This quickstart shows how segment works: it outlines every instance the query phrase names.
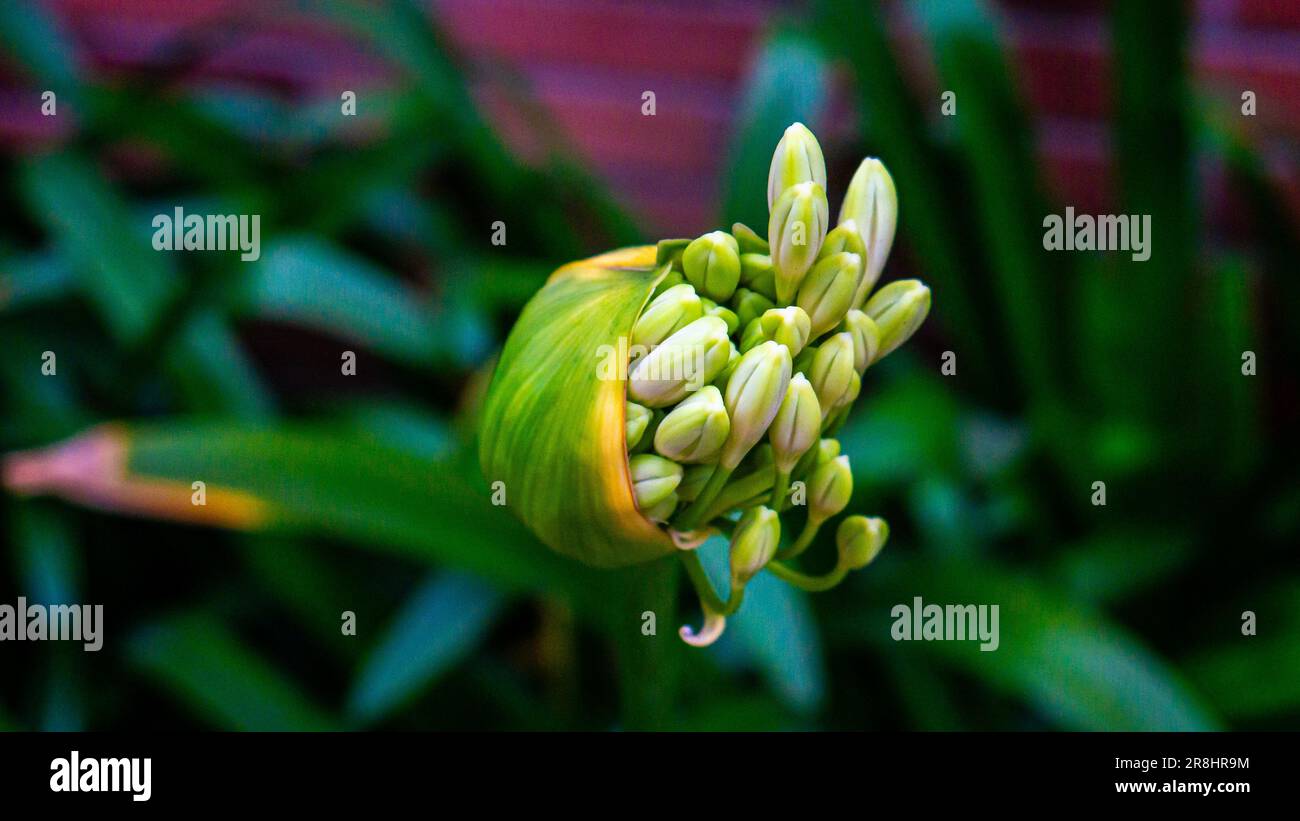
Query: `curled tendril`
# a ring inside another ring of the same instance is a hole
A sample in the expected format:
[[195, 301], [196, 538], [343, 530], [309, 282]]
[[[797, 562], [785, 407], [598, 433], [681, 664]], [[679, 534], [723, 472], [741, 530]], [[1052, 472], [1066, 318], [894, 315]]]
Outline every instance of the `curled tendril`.
[[695, 647], [707, 647], [713, 644], [723, 634], [726, 624], [726, 617], [711, 610], [706, 604], [703, 608], [704, 612], [704, 620], [701, 628], [698, 632], [688, 625], [680, 626], [679, 633], [681, 639], [688, 644]]

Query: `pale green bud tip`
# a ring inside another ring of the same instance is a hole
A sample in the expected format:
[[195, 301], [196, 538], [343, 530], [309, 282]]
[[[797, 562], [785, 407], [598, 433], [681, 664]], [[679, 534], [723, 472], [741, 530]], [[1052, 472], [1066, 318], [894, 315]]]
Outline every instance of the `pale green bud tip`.
[[691, 392], [712, 381], [726, 367], [732, 348], [725, 321], [716, 317], [705, 316], [694, 321], [674, 333], [647, 355], [640, 358], [631, 369], [628, 382], [628, 398], [649, 408], [660, 408], [675, 404]]
[[879, 330], [880, 344], [873, 361], [878, 361], [908, 340], [924, 321], [930, 309], [931, 295], [929, 288], [919, 281], [913, 279], [892, 282], [873, 295], [862, 310], [875, 322]]
[[746, 511], [738, 522], [732, 535], [730, 551], [731, 574], [733, 583], [742, 587], [771, 560], [780, 542], [780, 520], [776, 512], [764, 506], [757, 506]]
[[693, 394], [668, 413], [656, 432], [654, 442], [655, 450], [663, 456], [681, 462], [705, 462], [713, 459], [721, 449], [730, 431], [730, 424], [721, 393], [716, 387], [710, 385]]
[[827, 182], [826, 169], [822, 150], [814, 134], [804, 124], [796, 122], [786, 129], [774, 152], [769, 171], [767, 202], [769, 210], [784, 191], [794, 185], [806, 182], [818, 183], [824, 190]]
[[776, 271], [776, 297], [779, 304], [791, 304], [803, 279], [819, 253], [827, 232], [828, 208], [824, 188], [816, 182], [804, 182], [792, 186], [784, 191], [772, 206], [768, 230], [772, 261]]
[[841, 446], [837, 439], [823, 438], [818, 442], [818, 453], [816, 463], [819, 466], [828, 462], [839, 456], [841, 452]]
[[738, 222], [732, 225], [732, 235], [736, 238], [741, 254], [755, 253], [765, 255], [769, 253], [769, 245], [767, 240], [758, 235], [755, 231], [746, 225]]
[[862, 258], [855, 253], [841, 252], [823, 258], [815, 264], [799, 288], [796, 302], [810, 317], [812, 337], [818, 337], [838, 324], [850, 308], [857, 283]]
[[777, 467], [784, 472], [790, 472], [799, 460], [818, 440], [821, 427], [821, 410], [816, 394], [811, 385], [803, 374], [796, 374], [791, 378], [782, 402], [769, 430], [769, 438]]
[[635, 499], [638, 507], [642, 511], [647, 511], [663, 501], [673, 494], [683, 477], [682, 466], [672, 461], [653, 454], [641, 454], [632, 457], [629, 461]]
[[704, 315], [702, 302], [690, 284], [680, 284], [670, 288], [652, 300], [634, 326], [631, 341], [632, 346], [643, 346], [649, 349], [658, 345], [678, 330]]
[[838, 456], [817, 468], [809, 479], [808, 488], [809, 495], [808, 502], [810, 516], [822, 521], [836, 515], [844, 509], [850, 500], [853, 484], [849, 460], [847, 456]]
[[637, 446], [645, 432], [653, 416], [652, 411], [634, 402], [627, 402], [626, 407], [626, 446], [630, 450]]
[[783, 400], [791, 375], [792, 362], [788, 350], [775, 342], [769, 341], [761, 344], [743, 355], [727, 383], [725, 397], [725, 405], [731, 420], [731, 432], [720, 456], [720, 465], [729, 470], [734, 470], [741, 460], [766, 432]]
[[889, 527], [882, 518], [854, 515], [844, 519], [838, 527], [836, 536], [840, 562], [846, 568], [852, 570], [860, 569], [871, 563], [883, 548], [889, 536]]
[[809, 379], [818, 397], [824, 418], [832, 410], [842, 404], [844, 398], [852, 389], [852, 379], [856, 374], [854, 367], [854, 348], [850, 333], [839, 333], [832, 336], [819, 347], [809, 370]]
[[865, 271], [855, 297], [855, 305], [860, 305], [878, 279], [888, 257], [895, 235], [898, 211], [897, 195], [893, 180], [884, 166], [877, 158], [866, 158], [860, 165], [849, 184], [839, 215], [839, 223], [844, 224], [850, 221], [855, 223], [867, 251]]
[[880, 334], [878, 326], [870, 317], [860, 310], [852, 309], [846, 315], [841, 330], [850, 334], [853, 341], [855, 370], [860, 374], [875, 360], [880, 347]]
[[741, 270], [738, 245], [734, 237], [719, 230], [704, 235], [691, 242], [682, 254], [682, 263], [686, 278], [701, 294], [720, 303], [729, 299], [739, 283]]

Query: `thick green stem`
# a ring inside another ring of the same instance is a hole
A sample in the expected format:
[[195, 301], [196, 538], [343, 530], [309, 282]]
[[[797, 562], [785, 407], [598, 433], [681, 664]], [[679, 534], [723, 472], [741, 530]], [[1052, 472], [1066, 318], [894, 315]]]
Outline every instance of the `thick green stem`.
[[778, 552], [777, 557], [784, 560], [793, 559], [805, 552], [811, 544], [824, 520], [815, 518], [810, 514], [804, 527], [796, 541], [786, 549]]
[[725, 485], [733, 470], [718, 465], [692, 504], [680, 513], [672, 522], [672, 528], [681, 531], [691, 531], [696, 529], [700, 524], [708, 519], [705, 515], [709, 510], [714, 500]]
[[[674, 562], [671, 557], [618, 573], [617, 586], [622, 594], [611, 599], [611, 625], [614, 635], [619, 672], [621, 709], [624, 727], [629, 730], [662, 730], [671, 728], [682, 649], [671, 628], [677, 624], [677, 595], [679, 576]], [[647, 624], [653, 623], [654, 631], [647, 633]], [[646, 614], [653, 614], [651, 623]]]
[[775, 476], [769, 508], [779, 512], [790, 487], [790, 471], [784, 471], [779, 468], [774, 468]]
[[809, 575], [793, 569], [779, 561], [774, 561], [767, 564], [765, 568], [778, 578], [796, 587], [809, 592], [823, 592], [837, 586], [847, 575], [848, 569], [839, 564], [832, 570], [824, 575], [816, 576]]

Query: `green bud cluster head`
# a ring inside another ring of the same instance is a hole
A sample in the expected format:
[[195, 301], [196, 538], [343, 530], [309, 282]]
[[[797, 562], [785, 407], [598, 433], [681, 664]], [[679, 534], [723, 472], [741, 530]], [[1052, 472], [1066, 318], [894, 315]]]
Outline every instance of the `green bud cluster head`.
[[668, 413], [658, 428], [654, 440], [655, 450], [664, 457], [683, 463], [698, 463], [710, 461], [716, 457], [730, 433], [730, 423], [721, 393], [716, 387], [709, 385], [689, 396]]
[[730, 549], [730, 568], [733, 588], [743, 587], [772, 559], [779, 544], [781, 531], [779, 517], [775, 511], [760, 505], [748, 509], [737, 523], [732, 535]]
[[889, 530], [887, 523], [882, 518], [853, 515], [845, 518], [837, 528], [836, 539], [840, 564], [847, 569], [854, 570], [861, 569], [874, 560], [884, 546], [888, 538]]
[[790, 304], [819, 252], [828, 230], [828, 206], [824, 188], [816, 182], [802, 182], [787, 188], [773, 204], [769, 220], [769, 240], [772, 262], [776, 270], [776, 299], [779, 304]]
[[882, 358], [906, 342], [924, 321], [930, 308], [931, 296], [929, 288], [916, 279], [893, 282], [879, 290], [868, 301], [862, 310], [875, 322], [879, 331], [880, 343], [875, 359]]
[[[767, 236], [740, 223], [690, 239], [666, 239], [653, 248], [625, 249], [561, 269], [543, 291], [545, 309], [527, 310], [530, 340], [540, 335], [553, 351], [586, 337], [605, 343], [609, 325], [628, 336], [626, 369], [601, 370], [625, 375], [625, 396], [610, 390], [608, 375], [597, 376], [599, 397], [581, 423], [583, 431], [618, 420], [618, 401], [624, 401], [624, 435], [632, 498], [628, 496], [622, 463], [609, 466], [607, 438], [567, 444], [567, 432], [542, 415], [548, 406], [571, 413], [583, 403], [567, 400], [592, 388], [590, 377], [556, 380], [555, 396], [498, 397], [492, 404], [493, 431], [484, 450], [495, 474], [514, 470], [506, 452], [533, 443], [513, 430], [509, 414], [524, 412], [560, 444], [538, 453], [577, 451], [577, 469], [560, 474], [592, 478], [601, 492], [544, 498], [526, 506], [554, 548], [616, 565], [634, 548], [638, 561], [666, 546], [680, 552], [712, 530], [730, 530], [733, 592], [766, 567], [793, 585], [812, 578], [786, 563], [814, 545], [820, 524], [849, 505], [853, 483], [849, 460], [831, 436], [849, 416], [870, 365], [905, 342], [925, 319], [931, 292], [917, 280], [894, 281], [872, 294], [891, 249], [898, 216], [893, 180], [878, 159], [864, 160], [849, 183], [835, 225], [831, 225], [825, 160], [817, 138], [799, 122], [783, 132], [767, 172]], [[838, 528], [839, 574], [869, 564], [884, 543], [889, 530], [882, 520], [850, 515]], [[546, 393], [549, 383], [523, 366], [538, 359], [502, 356], [511, 377], [503, 395], [520, 385]], [[708, 632], [731, 612], [710, 590]], [[781, 547], [781, 516], [788, 511], [801, 531]], [[572, 535], [577, 523], [600, 520], [602, 533]], [[811, 580], [805, 589], [823, 589], [833, 582]], [[804, 482], [806, 493], [792, 493], [793, 482]]]
[[868, 158], [863, 160], [849, 184], [838, 217], [840, 226], [852, 222], [856, 227], [866, 248], [866, 269], [855, 296], [854, 306], [860, 305], [878, 280], [892, 247], [897, 223], [898, 205], [894, 182], [883, 164], [876, 158]]
[[700, 237], [691, 242], [683, 252], [681, 261], [687, 281], [702, 295], [717, 302], [724, 302], [730, 298], [740, 281], [741, 269], [738, 242], [731, 235], [721, 231], [714, 231]]
[[769, 169], [767, 204], [769, 209], [786, 190], [795, 185], [807, 182], [815, 183], [825, 190], [827, 179], [823, 154], [817, 139], [809, 129], [801, 123], [794, 123], [786, 129], [775, 150]]

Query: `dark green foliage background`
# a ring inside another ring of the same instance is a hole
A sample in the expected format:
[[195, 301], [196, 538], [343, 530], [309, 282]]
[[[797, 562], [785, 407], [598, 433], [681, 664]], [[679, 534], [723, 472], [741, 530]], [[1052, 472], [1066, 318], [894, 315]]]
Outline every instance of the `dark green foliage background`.
[[[539, 167], [514, 159], [477, 112], [435, 25], [403, 2], [360, 15], [346, 4], [320, 4], [320, 13], [353, 28], [402, 69], [407, 81], [365, 105], [383, 124], [380, 138], [353, 147], [335, 111], [293, 107], [267, 96], [202, 94], [154, 77], [99, 79], [79, 71], [58, 31], [23, 3], [0, 9], [0, 42], [39, 88], [59, 88], [61, 110], [77, 113], [77, 137], [51, 152], [0, 155], [0, 180], [9, 216], [0, 227], [0, 452], [43, 446], [107, 420], [144, 420], [137, 458], [154, 468], [248, 487], [294, 511], [273, 533], [237, 534], [120, 517], [50, 500], [0, 496], [0, 598], [104, 603], [107, 645], [96, 655], [58, 644], [0, 645], [0, 727], [36, 729], [605, 728], [1171, 729], [1296, 727], [1300, 711], [1299, 475], [1295, 408], [1300, 357], [1295, 230], [1251, 149], [1187, 79], [1187, 25], [1170, 4], [1112, 3], [1118, 212], [1153, 215], [1153, 256], [1044, 253], [1041, 216], [1065, 208], [1048, 200], [998, 32], [978, 4], [916, 3], [916, 19], [961, 115], [943, 122], [907, 88], [872, 3], [824, 0], [798, 21], [775, 25], [754, 68], [728, 157], [722, 224], [764, 225], [763, 183], [771, 148], [791, 120], [818, 121], [832, 68], [848, 68], [861, 117], [859, 145], [829, 145], [835, 192], [864, 152], [882, 157], [895, 175], [903, 212], [893, 269], [930, 283], [935, 307], [921, 337], [872, 372], [842, 442], [856, 469], [854, 510], [888, 516], [894, 537], [879, 561], [836, 591], [810, 599], [761, 576], [720, 646], [701, 653], [674, 638], [678, 620], [699, 618], [668, 566], [605, 574], [559, 559], [488, 502], [473, 454], [474, 401], [513, 316], [558, 262], [646, 239], [558, 142]], [[181, 203], [189, 212], [262, 214], [263, 259], [246, 265], [233, 254], [158, 255], [148, 247], [150, 218]], [[889, 608], [919, 595], [928, 602], [999, 604], [1001, 649], [981, 654], [971, 643], [891, 641]], [[1196, 162], [1208, 156], [1227, 166], [1251, 228], [1240, 248], [1210, 241], [1198, 208]], [[147, 183], [116, 170], [141, 147], [168, 170]], [[661, 602], [657, 637], [641, 636], [641, 602]], [[359, 376], [339, 377], [339, 353], [358, 350]], [[39, 376], [41, 351], [58, 351], [59, 378]], [[487, 225], [507, 222], [509, 246], [492, 248]], [[339, 635], [343, 610], [358, 614], [359, 636]], [[1257, 352], [1258, 376], [1241, 376], [1241, 351]], [[939, 375], [941, 353], [957, 353], [958, 375]], [[1240, 635], [1244, 610], [1258, 614], [1259, 635]], [[1107, 482], [1107, 506], [1089, 503], [1096, 480]]]

